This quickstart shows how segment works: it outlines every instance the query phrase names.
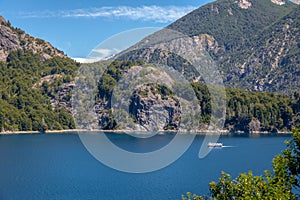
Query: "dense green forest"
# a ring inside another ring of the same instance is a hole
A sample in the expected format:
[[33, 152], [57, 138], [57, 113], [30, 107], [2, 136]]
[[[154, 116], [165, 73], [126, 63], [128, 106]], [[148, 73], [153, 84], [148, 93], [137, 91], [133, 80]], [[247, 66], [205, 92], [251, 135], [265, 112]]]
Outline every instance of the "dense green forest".
[[40, 54], [35, 54], [30, 51], [17, 50], [19, 51], [11, 52], [7, 58], [7, 62], [0, 62], [0, 131], [13, 131], [18, 130], [27, 131], [34, 130], [43, 131], [47, 129], [53, 129], [57, 130], [62, 129], [69, 129], [76, 128], [72, 117], [68, 111], [62, 107], [52, 107], [50, 100], [54, 99], [61, 86], [65, 83], [68, 83], [72, 80], [79, 65], [72, 60], [67, 58], [55, 57], [42, 62]]
[[[296, 93], [290, 97], [283, 95], [274, 93], [256, 92], [243, 91], [238, 89], [226, 88], [227, 106], [225, 128], [234, 132], [239, 131], [249, 132], [254, 131], [261, 131], [276, 132], [280, 130], [290, 131], [294, 127], [300, 122], [300, 112], [299, 108], [300, 104], [300, 94]], [[142, 63], [142, 61], [137, 62], [125, 61], [126, 62], [118, 61], [114, 61], [108, 66], [98, 84], [98, 101], [109, 101], [113, 90], [116, 84], [122, 76], [122, 74], [132, 66], [137, 65]], [[200, 128], [203, 127], [209, 123], [211, 110], [210, 101], [210, 96], [207, 86], [201, 83], [191, 83], [195, 93], [198, 99], [201, 110]], [[109, 115], [107, 122], [107, 126], [111, 129], [117, 128], [117, 125], [114, 121], [112, 115]], [[110, 110], [111, 107], [108, 102], [106, 109]]]
[[[70, 129], [75, 128], [75, 124], [71, 114], [71, 92], [67, 91], [63, 98], [59, 99], [58, 97], [62, 90], [63, 86], [70, 83], [74, 78], [79, 68], [79, 64], [70, 59], [57, 57], [42, 61], [39, 54], [35, 54], [30, 51], [19, 50], [8, 55], [7, 62], [0, 62], [0, 72], [1, 76], [0, 81], [0, 125], [1, 131], [32, 130], [36, 130], [43, 131], [47, 129], [51, 130]], [[300, 93], [296, 93], [290, 97], [274, 93], [252, 92], [229, 88], [226, 88], [227, 98], [227, 107], [225, 128], [234, 132], [239, 131], [249, 132], [254, 131], [267, 131], [275, 132], [283, 130], [289, 131], [300, 122]], [[131, 61], [113, 61], [107, 68], [98, 83], [98, 90], [96, 102], [106, 102], [105, 106], [106, 114], [102, 118], [106, 118], [105, 123], [105, 129], [116, 129], [118, 127], [111, 114], [110, 98], [116, 84], [127, 70], [133, 66], [142, 65], [142, 61], [133, 62]], [[198, 99], [201, 110], [200, 128], [205, 128], [209, 122], [210, 118], [210, 95], [207, 87], [201, 83], [191, 83], [193, 89]], [[158, 88], [165, 88], [160, 85], [156, 85], [158, 92], [169, 91]], [[145, 96], [144, 91], [139, 91], [139, 94], [143, 93]], [[60, 106], [61, 101], [65, 103]], [[59, 102], [54, 105], [53, 102]]]
[[[274, 93], [258, 92], [252, 92], [229, 88], [226, 88], [227, 106], [225, 128], [234, 131], [245, 131], [243, 132], [260, 131], [276, 132], [279, 130], [290, 130], [299, 124], [299, 105], [300, 101], [299, 97], [299, 93], [295, 93], [293, 97], [288, 97], [284, 95]], [[209, 123], [210, 115], [210, 95], [208, 89], [204, 84], [196, 83], [191, 83], [197, 96], [201, 107], [201, 124]]]

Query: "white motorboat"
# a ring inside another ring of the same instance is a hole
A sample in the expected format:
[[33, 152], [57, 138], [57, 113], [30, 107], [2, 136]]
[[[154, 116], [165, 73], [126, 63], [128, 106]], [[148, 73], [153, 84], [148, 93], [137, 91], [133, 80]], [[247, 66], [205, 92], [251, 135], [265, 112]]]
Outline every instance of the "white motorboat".
[[214, 148], [215, 147], [219, 147], [217, 148], [223, 147], [223, 143], [210, 143], [212, 142], [208, 143], [208, 147]]

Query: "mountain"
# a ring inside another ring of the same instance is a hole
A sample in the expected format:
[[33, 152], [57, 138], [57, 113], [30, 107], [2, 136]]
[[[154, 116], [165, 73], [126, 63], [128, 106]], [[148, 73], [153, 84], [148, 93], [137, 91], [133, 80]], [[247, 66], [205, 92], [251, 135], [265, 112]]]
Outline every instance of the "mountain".
[[71, 91], [74, 85], [73, 80], [80, 65], [69, 58], [61, 51], [55, 48], [49, 43], [43, 40], [32, 37], [20, 29], [12, 27], [11, 24], [1, 17], [0, 34], [0, 132], [5, 131], [38, 131], [66, 129], [75, 128], [75, 124], [71, 114]]
[[35, 38], [27, 34], [22, 30], [18, 28], [15, 28], [11, 26], [10, 22], [7, 22], [1, 15], [0, 18], [0, 61], [6, 61], [7, 56], [8, 56], [11, 51], [15, 51], [21, 49], [26, 51], [30, 49], [33, 53], [37, 53], [41, 54], [41, 59], [44, 60], [51, 58], [55, 56], [64, 57], [66, 57], [63, 52], [53, 47], [50, 43], [45, 41], [41, 39]]
[[[300, 17], [299, 6], [289, 1], [277, 0], [219, 0], [199, 8], [183, 17], [166, 27], [169, 33], [175, 31], [189, 38], [201, 48], [205, 48], [211, 58], [217, 65], [223, 77], [223, 81], [226, 86], [250, 91], [269, 92], [276, 92], [290, 95], [297, 91], [300, 86], [300, 67], [299, 60], [300, 56], [299, 39], [299, 25]], [[191, 81], [196, 81], [200, 78], [192, 65], [176, 55], [147, 48], [138, 48], [141, 43], [147, 45], [149, 41], [160, 40], [156, 38], [163, 38], [167, 41], [172, 36], [164, 36], [163, 30], [146, 38], [136, 45], [131, 49], [138, 49], [119, 56], [118, 59], [128, 59], [136, 61], [142, 59], [147, 62], [167, 64], [176, 70], [182, 72], [185, 77]], [[181, 44], [182, 52], [187, 52], [192, 51], [189, 47]], [[175, 47], [169, 46], [169, 50]], [[204, 65], [201, 67], [209, 67]]]
[[291, 94], [299, 89], [300, 83], [300, 77], [299, 73], [300, 69], [299, 59], [300, 55], [299, 40], [299, 6], [289, 1], [277, 0], [219, 0], [202, 7], [181, 18], [167, 27], [167, 28], [181, 32], [191, 37], [208, 38], [211, 45], [207, 45], [207, 50], [213, 59], [217, 62], [224, 77], [224, 83], [230, 87], [243, 89], [253, 91], [267, 91]]
[[[228, 129], [237, 130], [249, 130], [249, 124], [260, 124], [261, 130], [270, 131], [274, 129], [289, 129], [299, 123], [299, 102], [297, 93], [300, 87], [299, 60], [300, 56], [299, 39], [299, 6], [289, 1], [279, 0], [219, 0], [202, 7], [177, 20], [165, 28], [171, 31], [161, 31], [151, 35], [127, 50], [116, 56], [117, 60], [130, 60], [134, 62], [143, 61], [147, 63], [154, 63], [160, 65], [166, 65], [181, 73], [185, 78], [191, 82], [198, 99], [201, 111], [200, 126], [205, 127], [209, 121], [210, 109], [210, 95], [205, 86], [197, 84], [200, 75], [189, 61], [167, 50], [179, 48], [178, 52], [188, 52], [192, 50], [182, 42], [177, 44], [170, 42], [166, 50], [160, 49], [159, 43], [155, 49], [155, 42], [160, 41], [165, 44], [172, 38], [172, 30], [193, 40], [186, 43], [199, 45], [199, 49], [204, 48], [215, 62], [224, 79], [227, 95], [227, 102], [228, 106], [225, 125]], [[121, 75], [128, 73], [128, 66], [125, 70], [121, 63], [113, 63], [104, 74], [98, 87], [99, 106], [105, 107], [104, 120], [102, 111], [99, 112], [100, 126], [109, 129], [119, 127], [111, 114], [113, 109], [109, 103], [113, 89], [119, 80]], [[143, 99], [147, 96], [154, 96], [149, 92], [142, 95], [135, 91], [135, 99]], [[144, 112], [151, 113], [149, 106], [142, 105], [148, 101], [144, 100], [135, 107], [147, 108]], [[138, 117], [134, 109], [128, 111], [138, 121], [145, 121]], [[175, 130], [177, 126], [173, 124], [170, 128]], [[294, 99], [279, 95], [286, 94]], [[167, 123], [160, 127], [169, 127]], [[166, 122], [173, 120], [169, 117]], [[240, 90], [246, 90], [252, 92], [244, 92]], [[176, 110], [176, 106], [171, 109]]]
[[[115, 61], [108, 60], [88, 65], [79, 74], [106, 66], [104, 71], [94, 70], [102, 75], [97, 82], [92, 82], [92, 78], [83, 76], [83, 91], [78, 96], [85, 96], [87, 87], [97, 88], [96, 94], [87, 95], [88, 100], [92, 99], [96, 101], [94, 105], [90, 105], [84, 98], [77, 102], [82, 110], [72, 110], [72, 91], [75, 85], [74, 80], [81, 66], [46, 41], [32, 37], [20, 29], [12, 27], [5, 19], [0, 18], [1, 23], [0, 30], [0, 131], [73, 129], [75, 125], [73, 116], [82, 121], [80, 128], [124, 129], [132, 130], [136, 127], [146, 130], [158, 129], [169, 130], [178, 130], [182, 125], [184, 120], [193, 124], [199, 123], [199, 128], [206, 130], [211, 117], [211, 96], [206, 85], [201, 83], [200, 75], [190, 62], [180, 56], [165, 50], [146, 48], [120, 53]], [[299, 64], [299, 6], [288, 1], [276, 0], [220, 0], [204, 6], [183, 17], [167, 27], [191, 38], [191, 42], [196, 45], [214, 60], [223, 76], [227, 95], [227, 104], [225, 128], [234, 131], [269, 131], [288, 130], [300, 123]], [[187, 116], [183, 116], [181, 106], [192, 106], [188, 100], [181, 105], [173, 90], [160, 82], [149, 84], [147, 80], [156, 80], [171, 82], [170, 74], [166, 74], [154, 67], [153, 63], [169, 66], [186, 77], [189, 83], [176, 83], [178, 88], [184, 88], [176, 91], [182, 94], [187, 92], [186, 88], [191, 86], [197, 99], [195, 107], [199, 108], [198, 119], [191, 119]], [[145, 84], [133, 89], [122, 83], [117, 94], [121, 101], [116, 103], [112, 101], [112, 95], [118, 84], [127, 73], [133, 77], [137, 72], [141, 72], [142, 76], [133, 78], [133, 81], [145, 80]], [[149, 36], [133, 47], [151, 42], [151, 38], [164, 39], [160, 32]], [[173, 43], [168, 47], [172, 49], [177, 48], [182, 53], [190, 51], [183, 42], [178, 44]], [[89, 123], [91, 116], [83, 110], [91, 108], [96, 114], [97, 119]], [[123, 102], [128, 106], [129, 117], [123, 109]], [[112, 115], [116, 109], [120, 111], [117, 115]], [[131, 94], [126, 101], [123, 95]], [[273, 91], [277, 93], [267, 93], [261, 91]], [[210, 65], [203, 65], [207, 71]], [[153, 122], [153, 117], [160, 119]], [[205, 64], [207, 60], [199, 59]]]

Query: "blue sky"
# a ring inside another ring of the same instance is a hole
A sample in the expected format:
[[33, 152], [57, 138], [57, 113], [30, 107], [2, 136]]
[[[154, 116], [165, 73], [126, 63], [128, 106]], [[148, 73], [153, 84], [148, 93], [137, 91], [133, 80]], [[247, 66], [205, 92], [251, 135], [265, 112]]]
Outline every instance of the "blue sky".
[[0, 0], [0, 14], [12, 23], [13, 26], [21, 28], [31, 35], [44, 39], [48, 41], [71, 57], [86, 57], [98, 44], [111, 36], [131, 29], [147, 27], [163, 27], [171, 23], [185, 14], [202, 5], [212, 1], [213, 0], [192, 0], [178, 1], [164, 0], [160, 1], [146, 0], [53, 0], [27, 0], [23, 1], [17, 0]]

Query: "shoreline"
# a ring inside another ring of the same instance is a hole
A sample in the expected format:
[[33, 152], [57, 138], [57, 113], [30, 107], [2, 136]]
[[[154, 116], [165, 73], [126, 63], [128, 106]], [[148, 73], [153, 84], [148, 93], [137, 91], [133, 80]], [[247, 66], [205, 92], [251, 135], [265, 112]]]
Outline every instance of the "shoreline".
[[[0, 135], [4, 135], [33, 134], [70, 134], [91, 133], [101, 133], [99, 132], [108, 133], [125, 134], [129, 133], [142, 134], [146, 134], [149, 132], [143, 131], [123, 130], [111, 130], [91, 129], [93, 130], [85, 129], [67, 129], [63, 130], [47, 130], [47, 131], [43, 133], [38, 131], [8, 131], [0, 132]], [[200, 130], [196, 132], [192, 132], [184, 131], [180, 132], [172, 130], [160, 130], [159, 129], [158, 134], [164, 135], [162, 134], [173, 133], [188, 134], [205, 135], [210, 133], [212, 134], [218, 132], [222, 135], [243, 135], [247, 134], [252, 135], [269, 135], [273, 134], [280, 135], [285, 135], [292, 134], [292, 132], [286, 131], [278, 131], [277, 133], [273, 133], [264, 131], [256, 131], [251, 133], [247, 133], [240, 131], [235, 132], [231, 132], [228, 130], [225, 129], [221, 130]]]

